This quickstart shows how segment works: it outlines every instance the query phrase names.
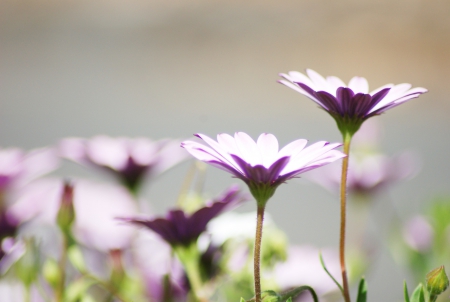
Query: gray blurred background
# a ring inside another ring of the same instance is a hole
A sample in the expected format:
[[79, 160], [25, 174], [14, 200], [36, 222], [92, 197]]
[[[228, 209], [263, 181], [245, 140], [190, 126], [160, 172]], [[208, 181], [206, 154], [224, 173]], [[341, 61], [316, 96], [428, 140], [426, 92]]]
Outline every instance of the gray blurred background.
[[[112, 0], [108, 1], [0, 0], [0, 143], [1, 147], [14, 146], [28, 149], [50, 145], [67, 136], [89, 137], [96, 135], [189, 138], [197, 131], [213, 136], [220, 132], [244, 131], [255, 137], [262, 132], [274, 133], [283, 145], [297, 138], [307, 138], [312, 142], [319, 140], [340, 141], [340, 136], [333, 120], [310, 100], [277, 83], [278, 73], [311, 68], [324, 75], [335, 75], [347, 82], [355, 75], [367, 77], [371, 90], [385, 84], [407, 82], [430, 89], [428, 93], [377, 118], [385, 128], [381, 149], [391, 155], [406, 149], [417, 151], [422, 160], [422, 171], [413, 179], [396, 186], [390, 193], [381, 195], [372, 209], [371, 224], [380, 228], [380, 238], [386, 235], [395, 208], [403, 219], [417, 213], [432, 196], [449, 193], [450, 163], [447, 156], [450, 146], [449, 131], [450, 21], [450, 0], [428, 0], [254, 1]], [[291, 242], [296, 244], [311, 243], [321, 247], [338, 247], [338, 198], [324, 189], [300, 179], [281, 187], [267, 207], [275, 222], [289, 234]], [[370, 301], [399, 301], [402, 296], [402, 282], [408, 275], [404, 269], [395, 267], [388, 251], [383, 249], [368, 276]], [[186, 162], [147, 186], [146, 195], [158, 213], [173, 205], [182, 180], [189, 166]], [[205, 189], [213, 195], [235, 181], [221, 171], [209, 169]], [[93, 176], [87, 170], [66, 164], [59, 174]], [[253, 204], [248, 204], [244, 210], [253, 210]]]

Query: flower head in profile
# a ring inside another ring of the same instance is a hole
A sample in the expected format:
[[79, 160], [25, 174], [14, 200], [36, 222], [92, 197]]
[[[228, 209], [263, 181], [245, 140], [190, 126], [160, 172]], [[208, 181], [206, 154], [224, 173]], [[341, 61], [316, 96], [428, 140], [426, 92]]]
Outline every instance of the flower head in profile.
[[91, 139], [73, 138], [64, 139], [60, 144], [60, 150], [61, 156], [81, 164], [89, 166], [99, 167], [113, 174], [132, 191], [136, 192], [140, 186], [145, 176], [154, 176], [159, 174], [185, 159], [187, 154], [178, 148], [179, 141], [166, 139], [164, 140], [154, 141], [144, 138], [113, 138], [106, 136], [96, 136]]
[[278, 141], [274, 135], [266, 133], [261, 134], [256, 142], [248, 135], [242, 132], [237, 132], [233, 137], [227, 134], [219, 134], [216, 141], [203, 134], [195, 134], [210, 146], [192, 141], [185, 141], [181, 145], [195, 157], [200, 160], [226, 171], [245, 182], [249, 187], [259, 206], [264, 206], [280, 184], [300, 174], [332, 162], [345, 156], [341, 151], [333, 150], [342, 144], [337, 143], [331, 144], [324, 141], [320, 141], [305, 148], [308, 140], [300, 139], [292, 142], [279, 150]]
[[224, 194], [209, 202], [203, 207], [191, 214], [187, 214], [183, 210], [179, 209], [170, 210], [164, 218], [147, 219], [135, 218], [125, 218], [122, 220], [149, 228], [159, 235], [172, 246], [187, 246], [196, 241], [201, 234], [205, 232], [208, 222], [226, 210], [236, 206], [248, 198], [236, 187], [234, 186], [227, 190]]
[[341, 132], [353, 135], [365, 120], [375, 115], [378, 115], [411, 99], [416, 98], [421, 94], [428, 91], [424, 88], [419, 87], [411, 89], [411, 85], [406, 83], [396, 85], [388, 84], [369, 92], [368, 83], [366, 79], [362, 77], [353, 77], [347, 86], [340, 78], [332, 76], [325, 78], [311, 69], [306, 69], [307, 76], [297, 71], [292, 71], [287, 74], [280, 74], [284, 79], [278, 82], [293, 89], [309, 98], [315, 102], [323, 109], [327, 111], [336, 121]]

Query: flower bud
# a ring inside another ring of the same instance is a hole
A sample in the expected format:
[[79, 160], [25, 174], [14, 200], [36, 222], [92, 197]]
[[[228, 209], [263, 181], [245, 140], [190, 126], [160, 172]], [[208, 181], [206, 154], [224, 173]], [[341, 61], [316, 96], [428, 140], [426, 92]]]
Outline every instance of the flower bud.
[[65, 182], [61, 199], [61, 204], [57, 216], [57, 223], [61, 230], [66, 234], [70, 234], [70, 229], [75, 218], [75, 213], [73, 203], [73, 186], [70, 182]]
[[431, 297], [436, 297], [447, 289], [449, 285], [449, 280], [447, 276], [445, 271], [444, 266], [439, 266], [441, 267], [436, 268], [429, 272], [426, 276], [426, 285]]

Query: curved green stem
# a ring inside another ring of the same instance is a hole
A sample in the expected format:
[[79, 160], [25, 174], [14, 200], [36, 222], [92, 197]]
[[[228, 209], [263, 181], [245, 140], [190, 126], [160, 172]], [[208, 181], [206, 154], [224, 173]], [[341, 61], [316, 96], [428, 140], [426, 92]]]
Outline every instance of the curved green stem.
[[257, 213], [257, 223], [255, 239], [254, 252], [254, 275], [255, 297], [255, 302], [261, 302], [261, 298], [260, 265], [261, 248], [262, 236], [262, 232], [265, 206], [258, 206]]
[[346, 200], [347, 194], [346, 190], [347, 184], [347, 174], [349, 159], [349, 153], [351, 140], [352, 136], [348, 133], [343, 136], [344, 144], [344, 152], [347, 156], [343, 159], [341, 179], [340, 202], [340, 244], [339, 248], [340, 256], [340, 263], [342, 276], [343, 288], [343, 295], [345, 302], [350, 302], [350, 298], [349, 289], [345, 259], [345, 245], [346, 223]]

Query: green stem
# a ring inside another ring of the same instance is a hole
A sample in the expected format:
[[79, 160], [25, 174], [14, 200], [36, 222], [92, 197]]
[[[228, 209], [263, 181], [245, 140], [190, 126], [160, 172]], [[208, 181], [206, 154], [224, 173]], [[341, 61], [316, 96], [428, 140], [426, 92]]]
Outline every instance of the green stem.
[[64, 301], [65, 281], [65, 274], [67, 262], [67, 258], [68, 240], [66, 234], [63, 234], [62, 239], [62, 245], [60, 261], [59, 260], [60, 280], [58, 286], [55, 293], [55, 298], [57, 302], [62, 302]]
[[348, 133], [343, 136], [344, 144], [344, 152], [347, 156], [343, 159], [341, 179], [340, 202], [340, 244], [339, 248], [340, 256], [340, 263], [342, 276], [343, 286], [343, 295], [345, 302], [351, 302], [350, 298], [349, 289], [345, 259], [345, 244], [346, 222], [346, 200], [347, 194], [346, 190], [347, 184], [347, 174], [349, 159], [349, 153], [351, 140], [352, 136]]
[[257, 222], [255, 238], [254, 253], [254, 276], [255, 298], [255, 302], [261, 302], [261, 295], [260, 266], [261, 250], [262, 234], [264, 214], [265, 206], [258, 206], [257, 211]]
[[202, 296], [202, 284], [203, 284], [199, 268], [200, 255], [195, 242], [188, 247], [182, 246], [178, 246], [174, 247], [174, 250], [183, 265], [191, 287], [193, 298], [196, 302], [201, 302], [206, 301]]

